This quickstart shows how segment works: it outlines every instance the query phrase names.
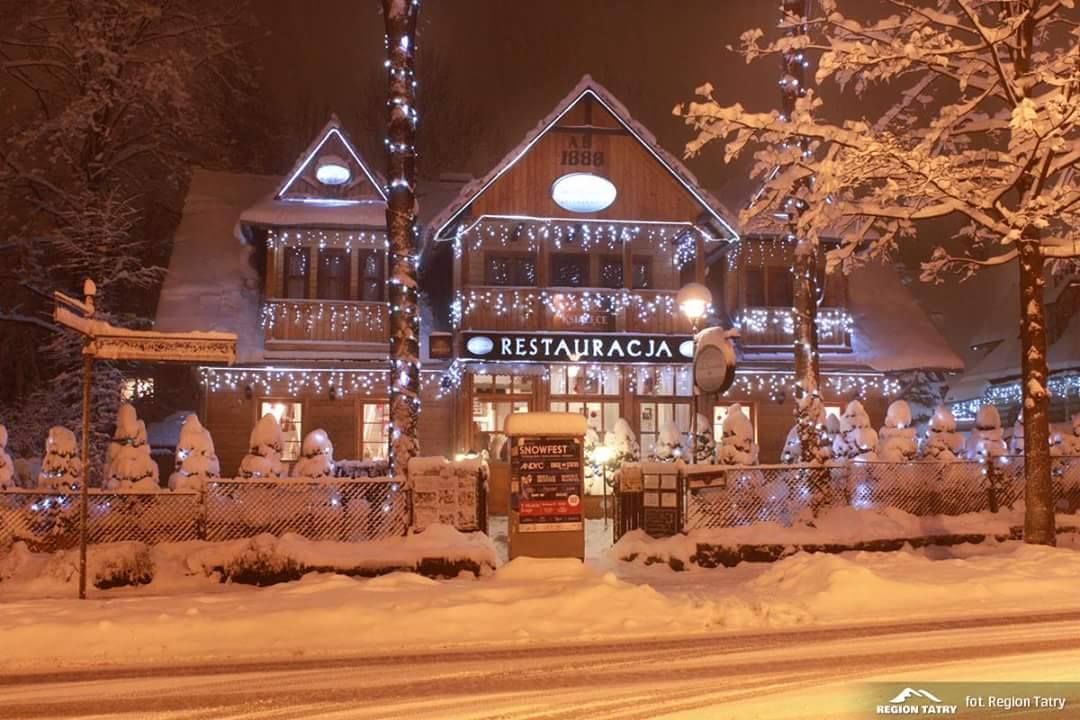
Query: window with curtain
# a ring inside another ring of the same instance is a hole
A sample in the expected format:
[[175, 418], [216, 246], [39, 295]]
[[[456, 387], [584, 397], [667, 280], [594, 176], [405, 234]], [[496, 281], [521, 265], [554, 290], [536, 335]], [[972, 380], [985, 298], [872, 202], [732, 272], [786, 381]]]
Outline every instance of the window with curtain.
[[324, 248], [319, 250], [319, 265], [317, 277], [318, 295], [319, 299], [336, 300], [350, 300], [350, 260], [348, 251], [338, 248]]
[[308, 282], [310, 273], [309, 262], [309, 248], [302, 248], [290, 247], [285, 249], [284, 264], [284, 297], [289, 298], [301, 299], [308, 297]]
[[389, 404], [384, 402], [369, 403], [365, 402], [362, 406], [361, 443], [361, 455], [363, 460], [380, 460], [387, 458], [389, 443]]

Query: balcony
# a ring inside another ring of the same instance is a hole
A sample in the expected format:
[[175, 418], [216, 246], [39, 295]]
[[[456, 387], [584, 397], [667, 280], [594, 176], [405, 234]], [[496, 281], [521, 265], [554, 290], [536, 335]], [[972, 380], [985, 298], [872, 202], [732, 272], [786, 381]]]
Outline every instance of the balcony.
[[675, 304], [676, 291], [630, 290], [599, 288], [556, 288], [473, 286], [463, 291], [452, 307], [452, 316], [457, 327], [463, 330], [512, 331], [534, 332], [538, 331], [621, 332], [648, 334], [690, 334], [691, 328]]
[[[790, 351], [794, 341], [794, 320], [792, 308], [784, 307], [756, 307], [739, 309], [735, 314], [733, 324], [740, 332], [740, 345], [747, 349], [763, 351]], [[818, 314], [818, 349], [825, 352], [847, 352], [851, 350], [851, 335], [854, 329], [852, 315], [845, 308], [820, 308]]]
[[273, 299], [264, 300], [261, 318], [267, 350], [299, 350], [322, 351], [336, 349], [365, 352], [365, 345], [378, 346], [378, 350], [385, 354], [388, 341], [388, 304], [383, 302], [347, 301], [308, 299]]

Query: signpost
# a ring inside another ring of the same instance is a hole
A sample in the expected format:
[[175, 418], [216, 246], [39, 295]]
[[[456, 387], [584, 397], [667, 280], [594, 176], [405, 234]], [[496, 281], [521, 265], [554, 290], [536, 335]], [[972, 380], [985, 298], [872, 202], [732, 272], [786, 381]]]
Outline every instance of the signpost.
[[169, 362], [211, 362], [231, 364], [235, 361], [236, 334], [215, 332], [165, 333], [150, 331], [135, 331], [113, 326], [107, 322], [95, 318], [96, 285], [91, 279], [84, 280], [84, 301], [54, 291], [54, 321], [84, 336], [83, 359], [83, 372], [81, 457], [84, 476], [80, 485], [80, 529], [79, 598], [85, 600], [87, 572], [90, 403], [93, 365], [94, 359]]
[[542, 557], [577, 557], [584, 560], [584, 521], [583, 502], [584, 480], [584, 437], [587, 427], [584, 416], [570, 413], [524, 413], [508, 416], [504, 428], [510, 442], [511, 492], [509, 535], [510, 559], [521, 556]]

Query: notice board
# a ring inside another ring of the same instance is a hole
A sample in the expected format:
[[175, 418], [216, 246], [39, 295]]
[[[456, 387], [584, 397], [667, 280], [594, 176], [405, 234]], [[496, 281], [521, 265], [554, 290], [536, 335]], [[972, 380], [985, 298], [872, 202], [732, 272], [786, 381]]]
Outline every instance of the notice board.
[[518, 486], [518, 533], [581, 531], [584, 526], [582, 498], [583, 487], [582, 438], [565, 436], [520, 436], [512, 438], [511, 455], [511, 473]]

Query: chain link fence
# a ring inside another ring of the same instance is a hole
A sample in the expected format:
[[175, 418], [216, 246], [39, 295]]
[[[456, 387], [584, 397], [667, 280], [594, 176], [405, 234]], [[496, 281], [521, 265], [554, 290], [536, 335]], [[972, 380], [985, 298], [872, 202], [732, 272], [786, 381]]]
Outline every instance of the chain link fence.
[[[87, 532], [89, 544], [136, 540], [151, 544], [196, 540], [222, 541], [245, 538], [264, 533], [295, 533], [312, 540], [360, 542], [405, 535], [413, 523], [413, 491], [389, 477], [321, 480], [292, 479], [270, 480], [221, 479], [209, 482], [203, 492], [122, 493], [91, 490], [88, 494]], [[22, 540], [35, 552], [50, 552], [78, 547], [80, 526], [80, 494], [37, 490], [15, 489], [0, 491], [0, 550]], [[468, 496], [478, 504], [471, 514], [461, 514], [468, 522], [457, 523], [458, 530], [471, 531], [483, 526], [486, 476], [477, 479], [478, 489]]]
[[[1004, 456], [985, 463], [975, 462], [934, 463], [930, 462], [887, 463], [869, 462], [830, 466], [786, 465], [689, 467], [683, 474], [684, 500], [683, 529], [739, 526], [757, 522], [775, 522], [789, 527], [802, 513], [837, 506], [850, 506], [862, 508], [891, 507], [916, 515], [953, 515], [1010, 508], [1024, 497], [1024, 458]], [[1052, 479], [1058, 512], [1073, 513], [1080, 509], [1080, 457], [1053, 458]]]

